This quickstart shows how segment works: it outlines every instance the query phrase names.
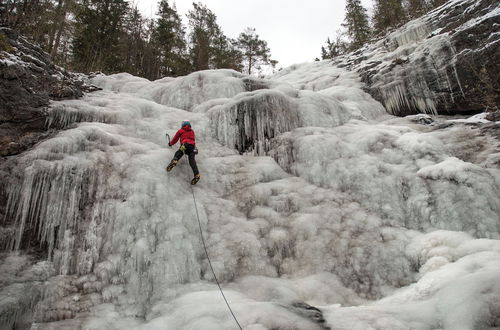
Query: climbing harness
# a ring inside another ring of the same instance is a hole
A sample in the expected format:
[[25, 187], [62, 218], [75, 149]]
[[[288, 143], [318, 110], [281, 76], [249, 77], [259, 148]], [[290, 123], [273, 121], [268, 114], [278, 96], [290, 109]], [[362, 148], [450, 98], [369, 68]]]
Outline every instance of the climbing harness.
[[[242, 328], [231, 308], [224, 294], [220, 284], [218, 280], [212, 265], [208, 252], [204, 238], [200, 219], [199, 216], [196, 200], [193, 187], [191, 184], [191, 190], [192, 194], [198, 222], [201, 239], [205, 252], [208, 262], [216, 283], [225, 302], [231, 314], [234, 319], [240, 330], [242, 330]], [[188, 164], [186, 161], [186, 166], [188, 166]], [[189, 174], [189, 170], [188, 168], [188, 172]]]

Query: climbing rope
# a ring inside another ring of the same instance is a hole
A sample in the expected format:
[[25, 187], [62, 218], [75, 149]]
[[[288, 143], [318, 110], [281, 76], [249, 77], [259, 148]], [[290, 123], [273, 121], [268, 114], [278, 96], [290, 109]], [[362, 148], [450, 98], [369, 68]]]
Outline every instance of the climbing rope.
[[[190, 186], [192, 194], [196, 212], [197, 220], [198, 220], [199, 230], [202, 242], [208, 262], [216, 283], [225, 302], [231, 314], [234, 319], [240, 330], [242, 330], [242, 328], [231, 308], [227, 299], [226, 298], [219, 282], [216, 275], [210, 259], [207, 248], [204, 238], [200, 219], [193, 187], [193, 185]], [[187, 160], [186, 161], [186, 166], [189, 168]], [[188, 168], [188, 172], [189, 174], [189, 170]]]

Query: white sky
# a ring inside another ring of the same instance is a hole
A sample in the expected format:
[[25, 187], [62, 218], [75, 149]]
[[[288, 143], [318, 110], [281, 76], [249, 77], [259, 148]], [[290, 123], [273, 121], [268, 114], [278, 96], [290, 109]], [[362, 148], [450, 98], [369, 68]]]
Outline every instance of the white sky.
[[[236, 38], [247, 27], [254, 27], [261, 38], [266, 41], [271, 50], [272, 58], [279, 61], [278, 67], [285, 67], [295, 63], [310, 62], [320, 55], [321, 46], [325, 44], [327, 37], [333, 38], [344, 18], [345, 0], [311, 0], [307, 1], [295, 0], [201, 0], [217, 17], [217, 21], [226, 36]], [[157, 4], [159, 0], [133, 0], [129, 1], [135, 3], [144, 15], [148, 17], [154, 16], [157, 10]], [[183, 18], [184, 23], [188, 23], [185, 15], [192, 7], [193, 0], [176, 0], [175, 4], [179, 13]], [[363, 5], [371, 12], [372, 0], [362, 0]]]

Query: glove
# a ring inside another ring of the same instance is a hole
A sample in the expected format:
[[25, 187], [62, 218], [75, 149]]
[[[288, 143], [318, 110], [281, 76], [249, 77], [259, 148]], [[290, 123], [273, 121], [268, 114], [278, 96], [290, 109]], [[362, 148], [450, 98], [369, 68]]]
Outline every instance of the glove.
[[169, 142], [168, 145], [169, 147], [173, 147], [172, 146]]

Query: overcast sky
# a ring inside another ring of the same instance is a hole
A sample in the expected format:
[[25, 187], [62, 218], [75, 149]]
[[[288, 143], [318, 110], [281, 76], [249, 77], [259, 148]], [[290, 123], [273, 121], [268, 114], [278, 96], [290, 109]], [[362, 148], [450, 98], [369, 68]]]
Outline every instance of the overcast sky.
[[[271, 51], [272, 58], [279, 61], [278, 67], [285, 67], [296, 63], [309, 62], [320, 56], [321, 47], [329, 36], [333, 38], [344, 18], [345, 0], [245, 0], [201, 0], [217, 17], [217, 21], [226, 36], [236, 38], [247, 27], [254, 27], [257, 33], [263, 40], [267, 41]], [[145, 16], [152, 17], [156, 13], [158, 0], [134, 0], [134, 2]], [[183, 18], [184, 23], [188, 23], [185, 15], [192, 7], [193, 0], [176, 0], [175, 4], [179, 13]], [[362, 0], [363, 5], [371, 12], [372, 0]]]

